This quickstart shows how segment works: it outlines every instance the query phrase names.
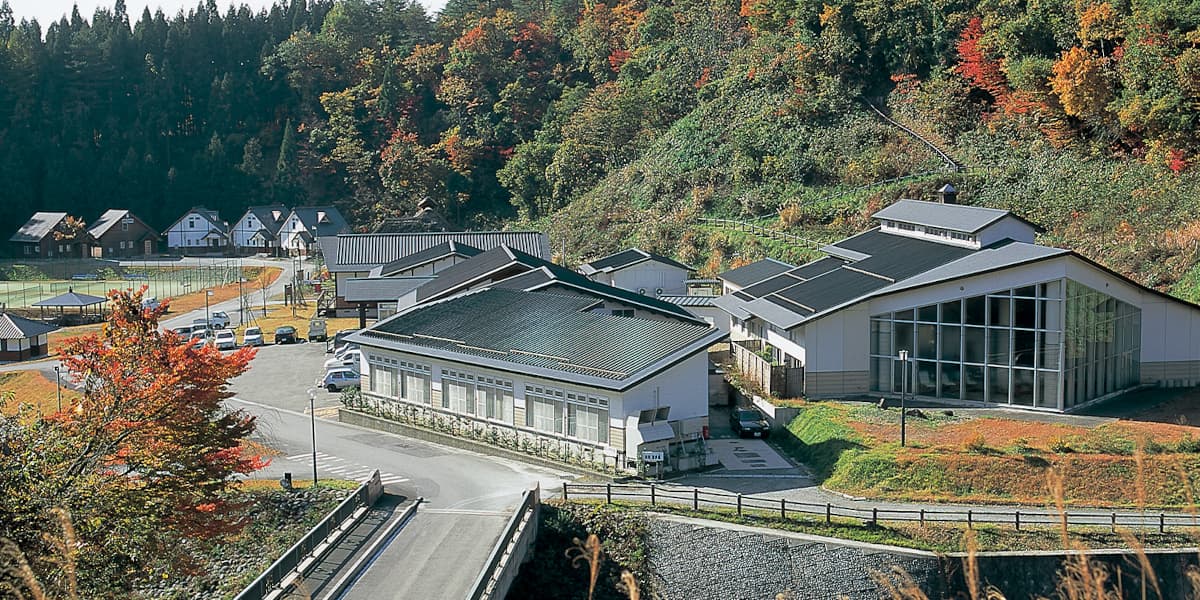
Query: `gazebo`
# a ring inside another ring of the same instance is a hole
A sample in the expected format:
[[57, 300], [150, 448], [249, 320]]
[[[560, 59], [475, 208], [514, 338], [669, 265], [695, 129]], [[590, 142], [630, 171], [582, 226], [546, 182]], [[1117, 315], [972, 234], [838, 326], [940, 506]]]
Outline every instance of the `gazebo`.
[[87, 310], [91, 307], [103, 305], [107, 300], [106, 298], [85, 294], [75, 293], [72, 288], [67, 293], [48, 299], [33, 303], [33, 306], [41, 308], [44, 319], [46, 308], [59, 308], [60, 318], [65, 318], [65, 308], [78, 308], [81, 320], [87, 320], [87, 316], [94, 315], [97, 319], [101, 317], [103, 312], [102, 308], [96, 308], [94, 312]]

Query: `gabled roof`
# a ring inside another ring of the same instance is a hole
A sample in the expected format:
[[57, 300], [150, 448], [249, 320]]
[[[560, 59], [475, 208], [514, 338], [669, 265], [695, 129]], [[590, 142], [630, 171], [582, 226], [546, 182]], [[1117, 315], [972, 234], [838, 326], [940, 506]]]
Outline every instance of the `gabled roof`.
[[399, 260], [440, 244], [452, 241], [468, 245], [481, 250], [488, 250], [504, 245], [541, 258], [551, 257], [547, 235], [539, 232], [522, 232], [492, 231], [486, 232], [382, 233], [378, 234], [344, 234], [336, 236], [336, 245], [331, 241], [321, 246], [330, 272], [367, 272], [376, 267]]
[[610, 272], [626, 268], [647, 261], [655, 261], [688, 271], [694, 271], [692, 267], [666, 257], [656, 254], [647, 252], [636, 248], [632, 248], [580, 265], [580, 271], [587, 275], [591, 275], [598, 272]]
[[215, 231], [220, 233], [227, 234], [228, 224], [221, 221], [218, 211], [208, 209], [202, 206], [197, 207], [193, 207], [172, 224], [167, 230], [168, 231], [176, 226], [192, 215], [196, 215], [206, 220], [210, 226], [210, 231]]
[[784, 262], [769, 258], [760, 260], [722, 273], [718, 275], [720, 279], [740, 287], [745, 287], [790, 270], [797, 267]]
[[657, 297], [662, 301], [686, 307], [710, 307], [714, 306], [713, 301], [717, 298], [713, 296], [683, 295], [664, 295]]
[[339, 285], [339, 292], [347, 302], [395, 302], [401, 297], [424, 284], [433, 280], [435, 276], [419, 276], [415, 277], [388, 277], [354, 278], [345, 279]]
[[975, 233], [1006, 217], [1012, 217], [1040, 231], [1039, 226], [1005, 210], [982, 207], [903, 199], [875, 213], [872, 218], [879, 220], [889, 220], [911, 224], [922, 225], [966, 233]]
[[290, 220], [293, 216], [299, 219], [302, 230], [312, 237], [311, 228], [316, 227], [316, 237], [333, 236], [348, 232], [350, 228], [343, 216], [334, 206], [309, 206], [307, 207], [295, 207], [287, 220]]
[[98, 239], [106, 233], [114, 226], [121, 222], [124, 218], [130, 218], [142, 223], [143, 226], [150, 230], [152, 236], [157, 237], [158, 233], [144, 223], [128, 210], [124, 209], [109, 209], [98, 218], [93, 224], [88, 227], [89, 234], [94, 238]]
[[432, 262], [453, 256], [467, 258], [478, 255], [484, 251], [467, 244], [450, 240], [408, 256], [386, 263], [379, 268], [379, 276], [387, 277], [393, 274], [416, 268]]
[[580, 296], [501, 289], [485, 289], [414, 307], [351, 336], [351, 340], [367, 347], [379, 347], [603, 388], [622, 390], [705, 349], [726, 336], [711, 326], [685, 322], [653, 320], [589, 312], [598, 301]]
[[57, 327], [8, 313], [0, 313], [0, 339], [15, 339], [30, 338], [57, 330]]
[[[475, 287], [499, 285], [507, 288], [518, 287], [524, 290], [542, 289], [551, 286], [563, 286], [591, 296], [641, 307], [667, 316], [696, 321], [695, 316], [678, 306], [653, 297], [594, 281], [575, 271], [506, 246], [500, 246], [445, 269], [439, 273], [437, 278], [416, 290], [416, 299], [419, 304], [461, 293]], [[509, 278], [517, 278], [518, 284], [504, 284]]]
[[252, 206], [247, 208], [247, 210], [238, 221], [238, 225], [249, 215], [253, 215], [260, 225], [254, 232], [265, 231], [268, 235], [263, 238], [269, 240], [275, 238], [291, 213], [283, 204], [275, 204], [274, 205]]
[[8, 241], [22, 243], [39, 242], [52, 232], [56, 226], [68, 216], [66, 212], [36, 212]]

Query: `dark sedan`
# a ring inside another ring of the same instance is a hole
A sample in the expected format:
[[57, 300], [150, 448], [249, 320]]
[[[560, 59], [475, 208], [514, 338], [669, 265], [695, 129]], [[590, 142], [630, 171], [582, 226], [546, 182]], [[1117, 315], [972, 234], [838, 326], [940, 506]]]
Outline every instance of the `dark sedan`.
[[769, 436], [770, 426], [764, 415], [756, 409], [748, 407], [735, 407], [730, 414], [730, 422], [732, 430], [740, 437], [756, 437], [765, 438]]
[[294, 326], [282, 326], [275, 329], [274, 334], [274, 344], [292, 344], [297, 343], [296, 330]]

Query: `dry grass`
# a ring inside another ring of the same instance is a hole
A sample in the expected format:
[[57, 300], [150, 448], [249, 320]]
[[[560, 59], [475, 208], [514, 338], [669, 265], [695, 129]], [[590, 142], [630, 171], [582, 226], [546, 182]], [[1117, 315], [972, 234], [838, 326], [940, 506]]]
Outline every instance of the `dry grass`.
[[[315, 305], [311, 303], [307, 308], [297, 308], [296, 316], [292, 317], [292, 307], [280, 305], [270, 306], [264, 317], [257, 310], [252, 324], [261, 328], [266, 335], [268, 343], [272, 341], [272, 333], [279, 326], [290, 325], [296, 328], [298, 336], [306, 336], [308, 323], [315, 313]], [[350, 317], [340, 317], [338, 318], [325, 318], [327, 325], [327, 333], [331, 338], [338, 330], [358, 328], [358, 319]]]
[[[240, 286], [236, 283], [210, 288], [214, 295], [208, 298], [209, 305], [237, 298], [240, 290], [249, 293], [271, 285], [283, 271], [279, 268], [271, 267], [259, 270], [258, 274]], [[170, 309], [171, 313], [183, 313], [201, 309], [205, 307], [205, 299], [204, 290], [170, 298]]]
[[[58, 403], [56, 382], [39, 371], [31, 371], [0, 372], [0, 391], [11, 392], [11, 398], [0, 404], [0, 413], [7, 415], [15, 415], [21, 404], [29, 404], [34, 406], [40, 414], [51, 414], [57, 411]], [[77, 392], [64, 385], [62, 389], [62, 402], [64, 406], [71, 406], [81, 397]]]

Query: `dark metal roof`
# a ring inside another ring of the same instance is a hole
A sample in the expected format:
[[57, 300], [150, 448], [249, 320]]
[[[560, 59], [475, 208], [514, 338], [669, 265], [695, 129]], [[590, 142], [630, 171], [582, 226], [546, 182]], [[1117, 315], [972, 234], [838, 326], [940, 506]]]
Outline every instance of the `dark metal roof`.
[[52, 298], [33, 303], [32, 306], [39, 307], [67, 307], [69, 308], [90, 306], [107, 302], [106, 298], [72, 292], [74, 291], [69, 289], [69, 292]]
[[[348, 232], [350, 228], [347, 222], [342, 215], [335, 207], [328, 206], [295, 207], [291, 214], [299, 219], [300, 223], [303, 227], [303, 233], [311, 236], [311, 227], [316, 226], [316, 237], [326, 237]], [[309, 237], [305, 239], [313, 239]]]
[[[559, 284], [574, 288], [590, 295], [642, 307], [666, 315], [691, 320], [696, 318], [680, 307], [653, 297], [590, 280], [586, 276], [567, 268], [507, 246], [499, 246], [441, 271], [436, 279], [417, 289], [417, 302], [423, 302], [439, 299], [483, 285], [513, 288], [514, 284], [505, 282], [512, 278], [519, 278], [521, 289], [529, 290], [552, 284]], [[529, 275], [535, 271], [540, 271], [541, 275]]]
[[15, 339], [32, 338], [56, 330], [57, 327], [43, 323], [7, 313], [0, 313], [0, 339]]
[[770, 258], [766, 258], [719, 274], [720, 279], [740, 287], [745, 287], [795, 268], [795, 266]]
[[472, 246], [451, 240], [385, 264], [380, 269], [380, 274], [385, 277], [402, 271], [409, 270], [440, 259], [455, 255], [466, 258], [478, 255], [484, 251]]
[[454, 360], [619, 389], [624, 388], [703, 349], [725, 337], [715, 328], [701, 324], [624, 317], [588, 312], [596, 303], [594, 299], [567, 295], [499, 289], [485, 289], [414, 308], [379, 323], [354, 336], [363, 345], [445, 357]]
[[787, 288], [802, 283], [804, 279], [797, 278], [784, 273], [775, 276], [750, 286], [742, 289], [741, 292], [751, 297], [761, 297]]
[[766, 297], [766, 299], [786, 307], [798, 306], [806, 312], [813, 313], [835, 306], [879, 288], [886, 287], [890, 282], [879, 278], [842, 268]]
[[1011, 216], [1036, 228], [1036, 225], [1006, 210], [981, 207], [903, 199], [871, 215], [874, 219], [887, 220], [922, 225], [966, 233], [975, 233], [1006, 217]]
[[388, 277], [352, 278], [343, 280], [339, 291], [347, 302], [393, 302], [417, 288], [433, 280], [435, 276], [420, 276], [418, 277]]
[[380, 233], [376, 234], [345, 234], [336, 236], [336, 250], [322, 246], [331, 272], [366, 272], [376, 267], [404, 258], [440, 244], [451, 241], [465, 244], [481, 250], [488, 250], [504, 245], [541, 258], [551, 257], [547, 235], [539, 232], [493, 232]]
[[238, 222], [240, 224], [247, 214], [253, 214], [256, 219], [260, 224], [259, 230], [265, 230], [270, 236], [264, 236], [265, 239], [275, 239], [291, 212], [283, 204], [277, 204], [273, 205], [255, 206], [248, 207], [247, 211]]
[[8, 241], [22, 243], [39, 242], [49, 234], [62, 221], [68, 216], [66, 212], [36, 212]]
[[849, 249], [867, 255], [867, 258], [851, 263], [850, 268], [879, 275], [894, 282], [913, 276], [938, 266], [971, 254], [976, 251], [968, 248], [886, 233], [878, 229], [873, 229], [839, 242], [833, 246]]
[[687, 271], [693, 271], [692, 267], [663, 256], [638, 249], [631, 248], [581, 265], [580, 270], [584, 273], [589, 275], [596, 272], [619, 270], [646, 261], [654, 261], [669, 265]]
[[798, 278], [807, 280], [831, 271], [846, 264], [847, 261], [834, 257], [825, 257], [811, 262], [787, 272], [787, 275]]
[[[119, 223], [125, 218], [131, 218], [142, 223], [144, 227], [145, 224], [128, 210], [122, 209], [109, 209], [104, 213], [92, 224], [88, 228], [89, 234], [94, 238], [98, 239], [106, 233], [114, 226]], [[151, 229], [152, 235], [156, 237], [159, 234]]]

